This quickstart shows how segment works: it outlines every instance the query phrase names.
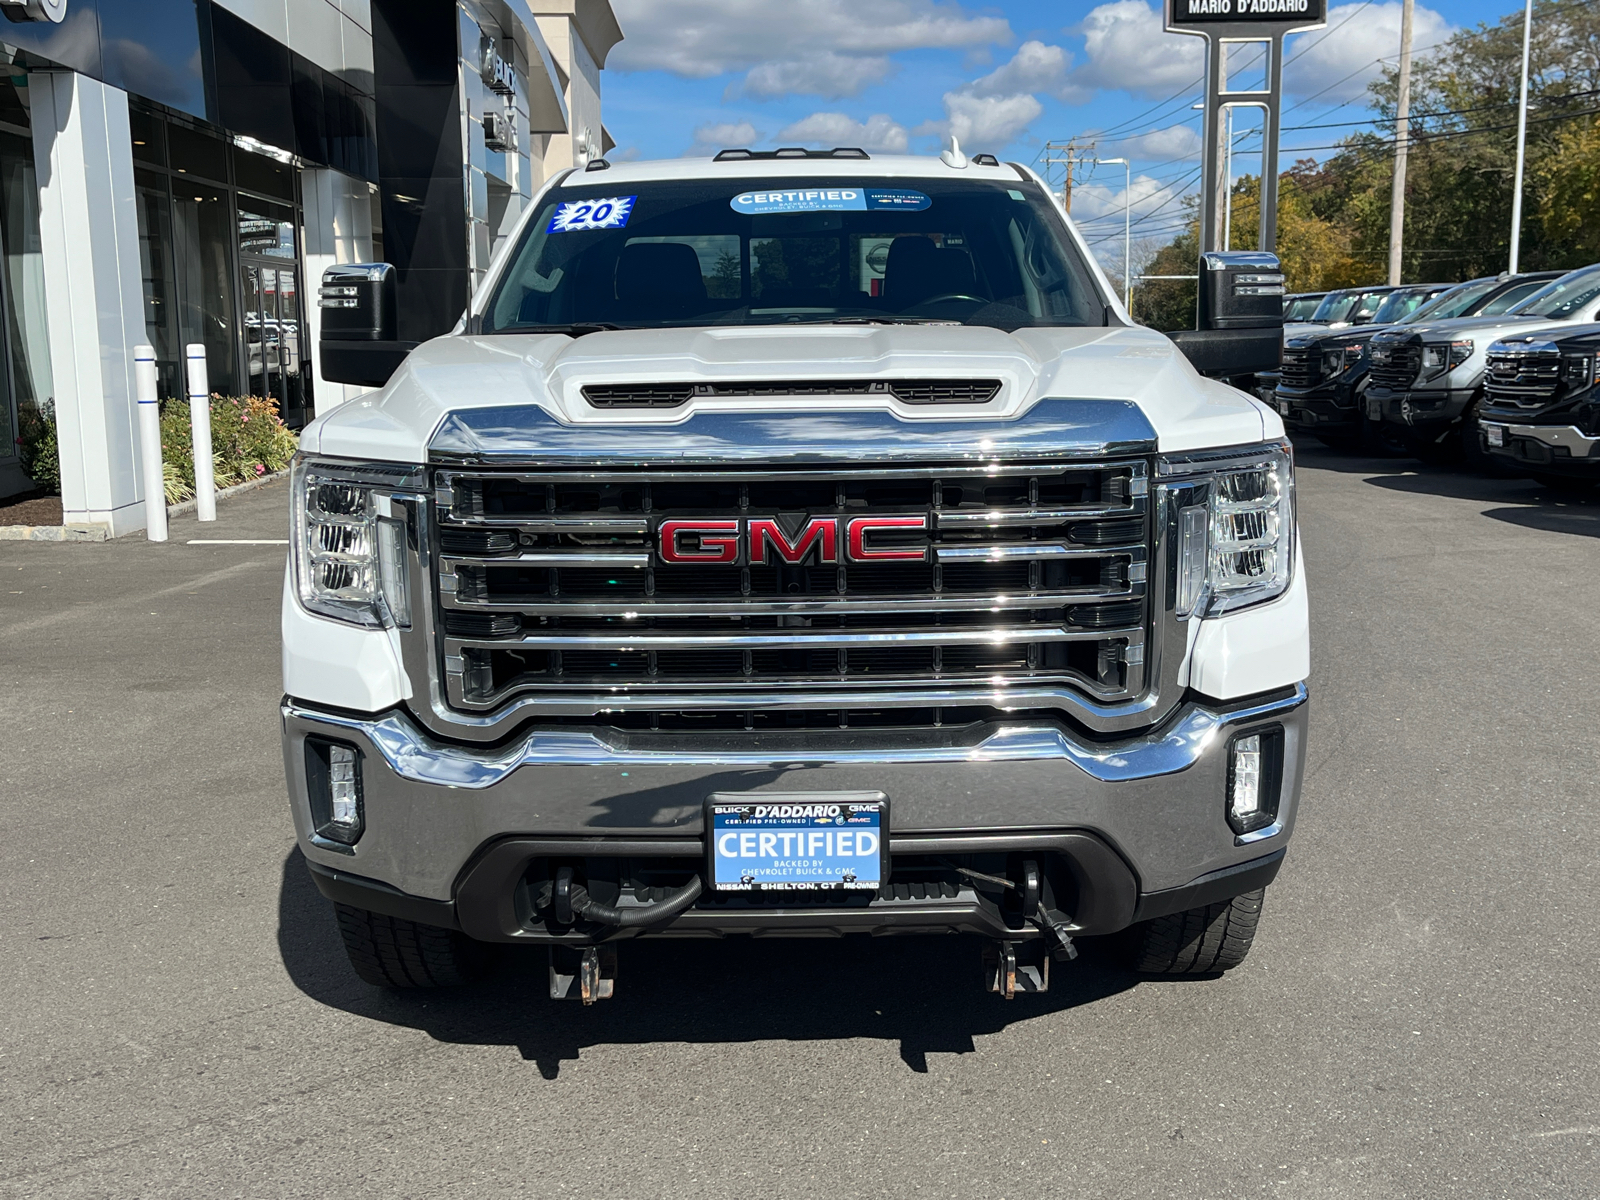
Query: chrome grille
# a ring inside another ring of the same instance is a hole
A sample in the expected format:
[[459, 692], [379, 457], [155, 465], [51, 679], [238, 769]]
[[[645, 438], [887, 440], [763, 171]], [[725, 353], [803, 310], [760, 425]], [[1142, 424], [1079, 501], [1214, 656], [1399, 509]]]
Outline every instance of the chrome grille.
[[[869, 705], [875, 689], [1024, 683], [1061, 684], [1106, 702], [1141, 694], [1149, 616], [1146, 579], [1151, 548], [1148, 463], [1132, 459], [1090, 463], [761, 471], [436, 471], [437, 620], [447, 704], [464, 712], [484, 712], [518, 698], [584, 694], [677, 697], [787, 688], [858, 692]], [[765, 563], [666, 563], [659, 556], [657, 525], [668, 518], [802, 520], [867, 516], [925, 515], [928, 553], [924, 561]]]
[[1320, 380], [1320, 350], [1287, 348], [1283, 351], [1280, 372], [1280, 386], [1293, 389], [1307, 389], [1315, 386]]
[[985, 404], [998, 394], [1003, 383], [996, 379], [865, 379], [815, 380], [797, 381], [750, 381], [586, 384], [580, 390], [590, 405], [603, 408], [668, 408], [681, 406], [696, 398], [784, 398], [822, 396], [890, 396], [906, 404]]
[[1415, 384], [1421, 368], [1421, 347], [1418, 343], [1383, 344], [1375, 340], [1370, 351], [1370, 378], [1373, 385], [1396, 391], [1408, 390]]
[[1492, 403], [1527, 408], [1541, 407], [1555, 397], [1561, 383], [1561, 359], [1558, 351], [1490, 354], [1487, 359], [1485, 387]]

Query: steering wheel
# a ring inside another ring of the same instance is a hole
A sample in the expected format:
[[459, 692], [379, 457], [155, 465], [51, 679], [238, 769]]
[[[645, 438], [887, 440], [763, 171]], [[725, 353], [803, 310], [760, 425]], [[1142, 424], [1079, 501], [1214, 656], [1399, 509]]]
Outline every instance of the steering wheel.
[[916, 306], [922, 306], [947, 302], [962, 301], [984, 304], [990, 303], [987, 299], [963, 293], [947, 293], [918, 301]]

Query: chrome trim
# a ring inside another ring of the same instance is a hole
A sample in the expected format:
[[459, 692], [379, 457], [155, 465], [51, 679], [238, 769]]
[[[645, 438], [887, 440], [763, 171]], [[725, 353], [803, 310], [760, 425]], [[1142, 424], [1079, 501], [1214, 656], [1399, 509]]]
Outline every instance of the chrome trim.
[[517, 553], [473, 555], [453, 552], [440, 553], [441, 564], [497, 565], [526, 565], [578, 567], [589, 566], [642, 569], [651, 566], [653, 556], [648, 552], [609, 553], [596, 551], [566, 550], [560, 551], [526, 551]]
[[810, 463], [994, 463], [1067, 458], [1091, 458], [1154, 453], [1157, 439], [1155, 430], [1136, 403], [1127, 400], [1044, 399], [1014, 418], [990, 421], [968, 416], [958, 421], [904, 418], [885, 410], [853, 410], [819, 413], [697, 412], [673, 422], [616, 424], [605, 422], [565, 423], [538, 405], [463, 409], [446, 414], [429, 442], [431, 461], [479, 464], [506, 462], [529, 468], [640, 466], [699, 463], [726, 470], [742, 465], [777, 467]]
[[1600, 458], [1600, 437], [1592, 437], [1583, 433], [1575, 426], [1527, 425], [1480, 419], [1480, 427], [1497, 426], [1505, 430], [1509, 436], [1528, 438], [1550, 446], [1567, 448], [1573, 459]]
[[[449, 523], [453, 526], [462, 526], [467, 528], [486, 527], [499, 530], [535, 533], [622, 533], [647, 534], [651, 532], [651, 522], [646, 518], [623, 517], [619, 518], [598, 517], [590, 518], [543, 518], [465, 515], [452, 512]], [[453, 482], [448, 489], [440, 487], [447, 497], [440, 503], [448, 510], [453, 502]]]
[[1143, 550], [1142, 546], [1121, 545], [1100, 547], [1074, 546], [1058, 543], [1027, 543], [1021, 544], [954, 546], [933, 546], [935, 557], [940, 561], [980, 560], [987, 561], [1059, 559], [1124, 555]]
[[536, 649], [603, 649], [615, 651], [753, 649], [804, 647], [819, 648], [922, 644], [977, 645], [1112, 639], [1142, 634], [1141, 627], [1087, 630], [1042, 626], [984, 629], [942, 629], [918, 631], [841, 633], [815, 632], [778, 634], [748, 633], [639, 634], [528, 635], [520, 637], [489, 638], [447, 636], [450, 645], [495, 647], [519, 646]]
[[944, 745], [887, 749], [819, 750], [798, 759], [764, 750], [654, 750], [615, 747], [596, 733], [581, 731], [532, 731], [505, 748], [484, 751], [433, 741], [397, 711], [374, 720], [311, 709], [286, 700], [281, 715], [361, 733], [375, 746], [395, 773], [408, 781], [474, 790], [494, 786], [520, 767], [556, 764], [606, 767], [698, 765], [777, 769], [845, 763], [956, 763], [1056, 759], [1069, 761], [1100, 782], [1125, 782], [1176, 773], [1193, 766], [1227, 728], [1288, 713], [1307, 702], [1307, 687], [1299, 683], [1291, 696], [1224, 713], [1193, 703], [1164, 731], [1108, 744], [1075, 740], [1057, 727], [1030, 725], [1000, 728], [975, 745]]
[[[582, 604], [583, 616], [649, 617], [654, 616], [792, 616], [847, 612], [865, 614], [906, 612], [1020, 611], [1056, 608], [1070, 604], [1099, 603], [1138, 599], [1141, 593], [1130, 586], [1117, 591], [1095, 588], [1011, 595], [935, 596], [871, 599], [771, 598], [754, 603], [747, 601], [664, 601], [651, 598], [616, 602], [586, 601]], [[489, 600], [459, 598], [452, 589], [447, 592], [443, 585], [447, 580], [454, 584], [454, 576], [441, 576], [441, 603], [444, 608], [472, 611], [513, 611], [527, 615], [572, 614], [574, 606], [570, 603], [538, 601], [528, 602], [509, 597]], [[1130, 583], [1144, 583], [1145, 563], [1140, 559], [1129, 567]]]
[[1095, 506], [1076, 509], [1037, 510], [1022, 512], [992, 511], [988, 512], [946, 512], [935, 510], [936, 527], [956, 526], [989, 528], [1049, 526], [1073, 521], [1137, 515], [1140, 510], [1130, 504], [1115, 506]]
[[1280, 819], [1275, 821], [1270, 825], [1243, 835], [1236, 835], [1234, 841], [1235, 846], [1247, 846], [1274, 837], [1283, 832], [1286, 824]]

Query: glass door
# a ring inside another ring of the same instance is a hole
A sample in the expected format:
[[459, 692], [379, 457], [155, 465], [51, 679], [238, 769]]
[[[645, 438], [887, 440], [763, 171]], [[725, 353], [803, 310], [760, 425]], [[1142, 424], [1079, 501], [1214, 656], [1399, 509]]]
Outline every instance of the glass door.
[[311, 390], [303, 368], [303, 324], [292, 211], [280, 204], [240, 194], [238, 220], [244, 310], [243, 328], [248, 365], [249, 393], [274, 400], [285, 423], [299, 429], [313, 417]]

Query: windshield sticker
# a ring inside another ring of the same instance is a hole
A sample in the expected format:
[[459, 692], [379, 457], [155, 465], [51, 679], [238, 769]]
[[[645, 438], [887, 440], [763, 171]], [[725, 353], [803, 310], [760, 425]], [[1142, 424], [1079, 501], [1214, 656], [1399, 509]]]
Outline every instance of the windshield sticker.
[[928, 208], [931, 204], [930, 198], [921, 192], [848, 187], [745, 192], [732, 198], [729, 205], [734, 211], [749, 214], [795, 213], [825, 211], [857, 211], [895, 209], [916, 211]]
[[547, 229], [547, 234], [604, 229], [618, 229], [626, 226], [637, 196], [627, 196], [568, 202], [559, 205]]

